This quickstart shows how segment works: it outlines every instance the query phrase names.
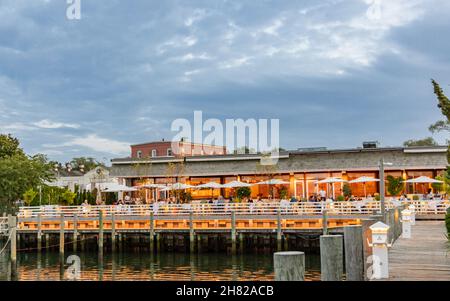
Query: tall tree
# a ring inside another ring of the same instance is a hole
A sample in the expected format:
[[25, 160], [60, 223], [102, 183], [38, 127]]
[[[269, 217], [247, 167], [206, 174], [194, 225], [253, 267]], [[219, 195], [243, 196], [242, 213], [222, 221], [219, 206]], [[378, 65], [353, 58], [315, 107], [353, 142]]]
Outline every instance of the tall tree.
[[[446, 119], [437, 122], [429, 127], [429, 129], [432, 133], [446, 131], [450, 132], [450, 101], [448, 97], [444, 93], [442, 89], [438, 83], [432, 78], [432, 84], [434, 88], [434, 92], [437, 97], [438, 101], [438, 106]], [[450, 164], [450, 142], [449, 144], [447, 154], [447, 159]], [[450, 175], [450, 166], [447, 170], [448, 177]]]

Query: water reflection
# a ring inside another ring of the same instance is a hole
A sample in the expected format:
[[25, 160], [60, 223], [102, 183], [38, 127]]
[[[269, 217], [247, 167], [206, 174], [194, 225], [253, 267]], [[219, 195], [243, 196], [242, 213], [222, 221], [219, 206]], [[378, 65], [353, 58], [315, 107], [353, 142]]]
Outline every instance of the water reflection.
[[[232, 256], [225, 254], [192, 254], [194, 255], [175, 253], [149, 254], [145, 252], [139, 253], [126, 253], [104, 254], [85, 252], [76, 253], [81, 259], [81, 281], [116, 281], [127, 280], [146, 281], [153, 280], [157, 281], [166, 280], [227, 281], [232, 280], [236, 281], [253, 280], [257, 281], [264, 280], [272, 281], [274, 277], [272, 255], [252, 254]], [[55, 281], [68, 279], [65, 271], [68, 265], [61, 261], [58, 253], [50, 253], [26, 253], [18, 254], [17, 279], [31, 281], [48, 280]], [[306, 280], [320, 280], [320, 259], [314, 255], [308, 255], [306, 259]], [[0, 281], [10, 280], [10, 266], [7, 256], [0, 256]], [[65, 259], [73, 254], [65, 254]]]

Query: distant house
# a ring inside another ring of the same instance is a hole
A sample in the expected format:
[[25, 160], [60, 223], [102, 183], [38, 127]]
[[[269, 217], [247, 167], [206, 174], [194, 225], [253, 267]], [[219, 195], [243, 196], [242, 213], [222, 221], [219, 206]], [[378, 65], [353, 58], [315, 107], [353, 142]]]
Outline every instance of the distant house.
[[100, 166], [85, 173], [78, 170], [74, 170], [60, 169], [57, 171], [55, 171], [55, 181], [45, 183], [50, 186], [61, 187], [68, 187], [71, 191], [75, 191], [75, 187], [78, 186], [80, 190], [87, 190], [87, 188], [94, 187], [94, 185], [89, 185], [89, 184], [102, 182], [104, 183], [117, 182], [117, 178], [110, 177], [110, 172], [108, 168]]

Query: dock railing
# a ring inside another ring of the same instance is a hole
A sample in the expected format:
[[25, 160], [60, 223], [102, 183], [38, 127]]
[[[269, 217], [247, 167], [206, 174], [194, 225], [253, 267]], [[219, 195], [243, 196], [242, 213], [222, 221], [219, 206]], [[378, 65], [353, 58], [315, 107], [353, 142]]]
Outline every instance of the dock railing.
[[4, 236], [8, 235], [9, 228], [8, 223], [8, 217], [0, 217], [0, 236]]
[[[146, 205], [126, 205], [74, 206], [59, 206], [55, 205], [41, 206], [20, 207], [18, 215], [19, 218], [36, 218], [40, 215], [43, 218], [49, 218], [60, 217], [62, 213], [66, 217], [97, 217], [101, 209], [104, 215], [127, 216], [149, 216], [152, 211], [155, 216], [162, 216], [166, 217], [175, 216], [188, 216], [191, 212], [195, 215], [209, 216], [226, 215], [231, 215], [233, 211], [239, 216], [277, 215], [279, 210], [281, 215], [299, 216], [312, 215], [321, 215], [325, 209], [329, 215], [371, 215], [380, 210], [380, 201], [357, 201], [355, 202], [300, 202], [296, 203], [284, 202], [258, 203], [230, 203], [214, 204], [206, 203], [184, 204], [169, 204], [161, 203]], [[386, 208], [393, 208], [397, 206], [413, 204], [416, 208], [416, 214], [429, 215], [445, 214], [446, 210], [450, 205], [448, 201], [437, 202], [429, 201], [414, 201], [404, 202], [386, 201]]]

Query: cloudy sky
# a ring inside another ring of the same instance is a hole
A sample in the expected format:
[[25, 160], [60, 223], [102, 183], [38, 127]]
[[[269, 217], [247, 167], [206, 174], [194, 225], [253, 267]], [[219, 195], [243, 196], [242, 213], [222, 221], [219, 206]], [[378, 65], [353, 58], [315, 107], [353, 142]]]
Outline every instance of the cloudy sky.
[[[360, 146], [362, 141], [377, 140], [384, 146], [401, 145], [404, 140], [429, 136], [428, 126], [441, 118], [429, 79], [435, 77], [450, 94], [450, 22], [448, 16], [450, 1], [446, 0], [273, 0], [205, 0], [201, 1], [97, 0], [81, 0], [81, 20], [68, 20], [66, 14], [67, 0], [0, 0], [0, 132], [18, 136], [27, 153], [47, 153], [50, 158], [64, 161], [76, 156], [93, 156], [103, 161], [129, 154], [129, 144], [171, 138], [175, 133], [170, 131], [171, 122], [178, 117], [192, 119], [194, 110], [202, 110], [205, 118], [280, 118], [280, 146], [291, 149], [312, 146], [339, 148]], [[439, 142], [445, 142], [444, 135], [435, 135]]]

